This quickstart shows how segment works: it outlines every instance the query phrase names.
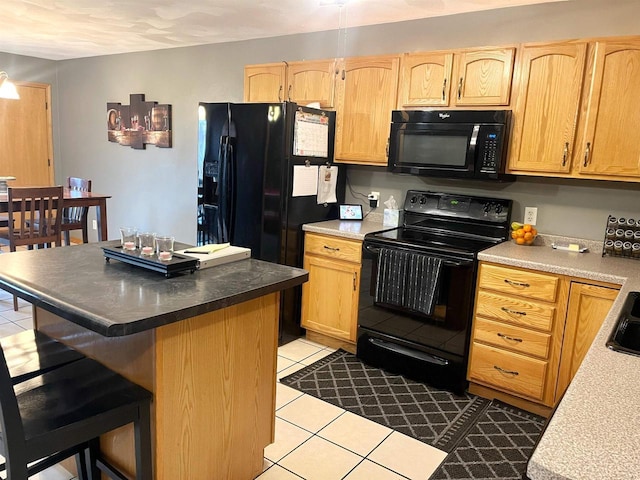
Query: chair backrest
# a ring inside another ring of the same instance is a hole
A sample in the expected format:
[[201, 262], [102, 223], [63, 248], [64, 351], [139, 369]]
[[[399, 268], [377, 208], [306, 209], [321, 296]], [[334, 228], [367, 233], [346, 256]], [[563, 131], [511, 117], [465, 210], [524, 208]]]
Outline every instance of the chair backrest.
[[8, 474], [16, 469], [22, 471], [26, 474], [26, 467], [27, 461], [25, 436], [21, 417], [15, 393], [2, 347], [0, 346], [0, 435], [0, 452], [5, 459], [6, 467]]
[[[64, 223], [78, 223], [82, 221], [83, 216], [87, 215], [88, 211], [88, 207], [70, 207], [63, 210]], [[91, 192], [92, 182], [91, 180], [75, 177], [67, 177], [67, 187], [71, 190]]]
[[35, 245], [53, 243], [57, 246], [61, 246], [61, 216], [56, 214], [57, 209], [61, 207], [63, 200], [63, 186], [54, 187], [9, 187], [8, 192], [8, 208], [9, 218], [13, 218], [14, 222], [9, 222], [9, 238], [12, 252], [16, 246], [25, 245]]

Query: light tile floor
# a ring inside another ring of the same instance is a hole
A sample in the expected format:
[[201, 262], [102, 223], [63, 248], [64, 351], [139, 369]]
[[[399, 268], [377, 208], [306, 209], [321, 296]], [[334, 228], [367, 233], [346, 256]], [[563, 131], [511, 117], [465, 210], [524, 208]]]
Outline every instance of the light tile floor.
[[[264, 472], [259, 476], [258, 480], [407, 480], [426, 480], [445, 458], [446, 453], [419, 441], [282, 384], [278, 383], [276, 397], [276, 441], [265, 449]], [[335, 350], [303, 339], [299, 339], [278, 348], [277, 375], [279, 379], [311, 364], [329, 354]], [[32, 316], [31, 305], [23, 301], [19, 301], [19, 311], [14, 313], [12, 296], [0, 289], [0, 338], [32, 327]], [[32, 478], [36, 480], [69, 480], [74, 476], [60, 466], [55, 466]]]

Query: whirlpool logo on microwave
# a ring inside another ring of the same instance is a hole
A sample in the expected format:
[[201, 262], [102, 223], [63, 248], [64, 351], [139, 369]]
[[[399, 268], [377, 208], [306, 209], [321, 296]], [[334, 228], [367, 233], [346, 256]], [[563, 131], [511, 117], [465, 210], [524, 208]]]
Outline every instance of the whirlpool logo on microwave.
[[450, 117], [450, 114], [446, 113], [439, 113], [439, 117], [442, 119], [445, 119]]

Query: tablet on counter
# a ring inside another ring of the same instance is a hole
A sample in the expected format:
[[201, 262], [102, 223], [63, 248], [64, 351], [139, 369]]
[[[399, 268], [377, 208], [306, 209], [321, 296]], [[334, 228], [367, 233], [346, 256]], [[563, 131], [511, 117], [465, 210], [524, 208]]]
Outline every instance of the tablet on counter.
[[339, 219], [342, 220], [359, 220], [359, 221], [363, 220], [363, 210], [361, 205], [355, 204], [344, 204], [339, 206]]

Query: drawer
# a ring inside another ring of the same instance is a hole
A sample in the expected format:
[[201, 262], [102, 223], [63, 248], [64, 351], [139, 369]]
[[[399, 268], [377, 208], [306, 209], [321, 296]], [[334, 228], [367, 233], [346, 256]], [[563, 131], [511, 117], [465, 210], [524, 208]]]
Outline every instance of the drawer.
[[472, 347], [469, 371], [469, 379], [493, 386], [498, 389], [542, 401], [547, 362], [527, 357], [504, 350], [484, 345], [474, 342]]
[[518, 352], [538, 357], [542, 359], [547, 359], [550, 347], [550, 335], [497, 322], [478, 317], [476, 317], [474, 323], [473, 340], [478, 342], [487, 343], [500, 348], [504, 348]]
[[476, 304], [476, 314], [482, 316], [514, 324], [546, 331], [550, 331], [552, 327], [555, 313], [556, 307], [552, 305], [528, 301], [517, 297], [508, 297], [479, 289]]
[[361, 263], [362, 242], [360, 241], [307, 233], [305, 236], [305, 254], [313, 254], [357, 263]]
[[493, 265], [481, 264], [479, 278], [479, 287], [516, 295], [526, 296], [528, 298], [551, 302], [555, 302], [559, 279], [557, 276], [540, 273], [537, 273]]

